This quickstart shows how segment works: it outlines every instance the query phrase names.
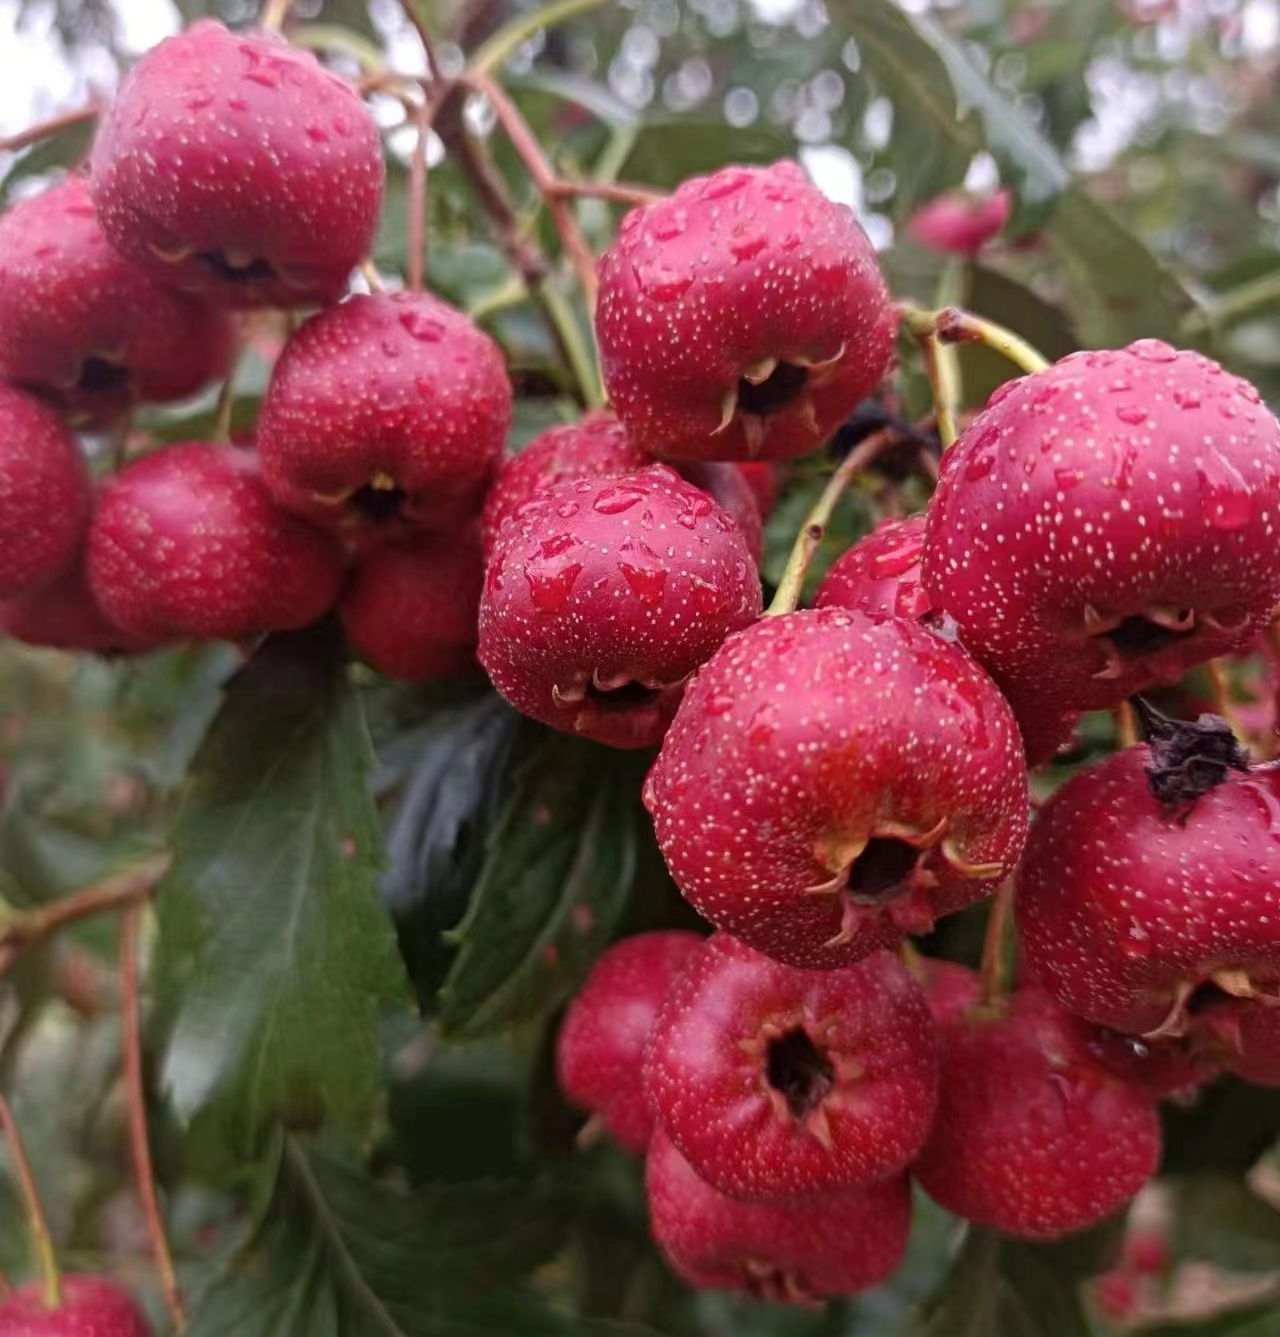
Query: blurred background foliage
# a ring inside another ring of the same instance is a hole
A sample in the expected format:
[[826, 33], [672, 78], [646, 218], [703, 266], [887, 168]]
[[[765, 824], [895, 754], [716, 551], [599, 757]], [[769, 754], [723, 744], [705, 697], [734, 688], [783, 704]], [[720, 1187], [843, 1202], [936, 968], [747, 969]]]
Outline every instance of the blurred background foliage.
[[[1070, 1337], [1113, 1329], [1095, 1278], [1115, 1265], [1117, 1230], [1039, 1250], [963, 1230], [922, 1201], [908, 1261], [889, 1287], [817, 1314], [686, 1292], [647, 1243], [638, 1170], [606, 1146], [575, 1150], [576, 1120], [555, 1095], [549, 1059], [556, 1013], [615, 934], [687, 921], [638, 803], [643, 763], [521, 723], [477, 680], [412, 692], [351, 668], [324, 632], [275, 639], [253, 657], [230, 647], [178, 650], [128, 665], [0, 648], [0, 910], [47, 902], [156, 847], [175, 849], [149, 980], [153, 1136], [196, 1337], [537, 1334], [805, 1337]], [[517, 44], [503, 79], [564, 177], [668, 187], [725, 163], [799, 156], [826, 191], [857, 209], [899, 294], [923, 302], [958, 301], [1011, 326], [1052, 355], [1152, 335], [1206, 348], [1280, 402], [1280, 0], [631, 0], [599, 5]], [[109, 1268], [156, 1300], [123, 1150], [114, 926], [95, 921], [27, 956], [0, 984], [0, 1081], [13, 1092], [67, 1263]], [[1280, 1095], [1226, 1083], [1169, 1116], [1170, 1174], [1140, 1213], [1174, 1229], [1171, 1256], [1136, 1312], [1148, 1331], [1198, 1337], [1269, 1337], [1280, 1332], [1280, 1220], [1271, 1151], [1280, 1128]], [[519, 394], [513, 445], [577, 409], [550, 302], [586, 337], [585, 315], [540, 203], [483, 102], [461, 108], [463, 130], [487, 143], [513, 203], [513, 227], [553, 259], [535, 301], [443, 140], [430, 144], [429, 281], [502, 340]], [[0, 0], [0, 134], [103, 93], [137, 52], [199, 15], [251, 22], [251, 0]], [[297, 0], [288, 31], [352, 78], [383, 64], [420, 75], [423, 56], [396, 0]], [[937, 254], [906, 239], [909, 215], [943, 190], [1000, 187], [1017, 200], [1007, 235], [972, 259]], [[420, 0], [450, 73], [523, 12], [512, 0]], [[410, 127], [396, 98], [373, 96], [391, 171], [377, 266], [404, 273]], [[923, 504], [921, 482], [871, 475], [844, 508], [817, 569], [887, 508]], [[14, 199], [84, 154], [83, 125], [0, 161], [0, 196]], [[796, 468], [769, 531], [765, 576], [774, 580], [827, 463]], [[283, 331], [264, 319], [237, 382], [236, 425], [249, 429]], [[211, 397], [140, 418], [136, 430], [157, 441], [195, 438], [211, 424]], [[0, 1178], [0, 1270], [21, 1278], [32, 1269], [16, 1203]], [[981, 911], [949, 921], [929, 949], [971, 961], [981, 935]], [[906, 350], [891, 406], [915, 417], [929, 406], [917, 363]], [[974, 407], [1009, 369], [966, 349], [964, 380]], [[594, 247], [608, 244], [619, 209], [588, 200], [577, 207]], [[1089, 720], [1069, 767], [1113, 744], [1106, 720]], [[392, 918], [367, 913], [377, 886]]]

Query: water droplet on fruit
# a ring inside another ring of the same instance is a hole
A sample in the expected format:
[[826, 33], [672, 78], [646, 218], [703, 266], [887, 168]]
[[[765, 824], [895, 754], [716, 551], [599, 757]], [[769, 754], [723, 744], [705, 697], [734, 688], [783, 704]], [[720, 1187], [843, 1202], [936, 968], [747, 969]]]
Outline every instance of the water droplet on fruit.
[[273, 91], [277, 90], [280, 85], [280, 78], [277, 70], [271, 67], [253, 69], [246, 73], [245, 79]]
[[720, 608], [722, 601], [718, 590], [712, 585], [695, 576], [689, 576], [689, 583], [692, 590], [695, 606], [701, 614], [710, 614], [715, 612]]
[[702, 186], [701, 195], [704, 200], [719, 200], [736, 193], [746, 185], [750, 178], [749, 174], [743, 169], [727, 168], [706, 179]]
[[965, 465], [964, 474], [965, 479], [969, 481], [977, 481], [990, 475], [995, 467], [995, 456], [991, 453], [977, 453], [972, 455]]
[[660, 302], [675, 302], [688, 291], [693, 281], [692, 271], [686, 266], [676, 267], [660, 255], [645, 260], [634, 267], [635, 277], [647, 297]]
[[1054, 471], [1055, 482], [1060, 489], [1067, 490], [1073, 488], [1083, 481], [1084, 475], [1080, 470], [1067, 468], [1059, 468]]
[[663, 569], [641, 568], [626, 562], [619, 562], [619, 569], [631, 590], [643, 605], [653, 607], [661, 602], [667, 581], [667, 572]]
[[706, 712], [713, 716], [722, 716], [731, 711], [735, 703], [735, 697], [724, 693], [712, 695], [706, 705]]
[[1130, 346], [1128, 352], [1144, 361], [1155, 363], [1170, 363], [1177, 360], [1178, 353], [1173, 347], [1163, 340], [1149, 338], [1136, 341]]
[[1210, 449], [1206, 456], [1197, 462], [1197, 474], [1205, 493], [1207, 519], [1213, 527], [1224, 530], [1236, 530], [1251, 521], [1254, 509], [1254, 498], [1248, 486], [1236, 468], [1218, 451]]
[[214, 96], [210, 94], [202, 94], [193, 96], [186, 101], [186, 110], [193, 112], [201, 111], [207, 108], [213, 104], [215, 100]]
[[1133, 426], [1139, 426], [1148, 419], [1148, 411], [1144, 406], [1134, 404], [1116, 406], [1115, 415], [1122, 423]]
[[1121, 953], [1127, 958], [1132, 960], [1145, 959], [1150, 956], [1151, 951], [1150, 934], [1134, 921], [1130, 926], [1127, 934], [1120, 942]]
[[734, 257], [740, 261], [748, 261], [766, 248], [769, 240], [761, 233], [741, 226], [735, 229], [729, 240], [729, 248]]
[[422, 312], [414, 310], [404, 310], [399, 315], [399, 321], [403, 328], [416, 340], [428, 343], [438, 342], [444, 333], [444, 326], [440, 321]]
[[582, 570], [581, 563], [572, 562], [564, 563], [535, 559], [526, 566], [525, 574], [534, 607], [540, 612], [553, 613], [561, 611], [569, 600], [575, 583]]
[[330, 138], [329, 132], [319, 125], [307, 126], [306, 132], [309, 138], [318, 143], [327, 143]]
[[1193, 388], [1187, 387], [1176, 387], [1173, 392], [1174, 403], [1181, 409], [1190, 411], [1201, 407], [1202, 398], [1199, 392]]
[[570, 519], [579, 513], [580, 509], [579, 504], [571, 500], [563, 503], [557, 508], [557, 515], [561, 518], [566, 519]]
[[1132, 488], [1134, 474], [1138, 458], [1138, 452], [1132, 447], [1117, 447], [1115, 470], [1110, 481], [1112, 486], [1119, 491], [1126, 492]]
[[650, 230], [650, 235], [656, 240], [662, 242], [673, 240], [683, 232], [687, 223], [687, 216], [683, 210], [673, 209], [664, 213], [654, 221]]
[[635, 489], [623, 487], [609, 487], [600, 492], [593, 503], [593, 509], [600, 514], [612, 515], [624, 513], [645, 499], [645, 494]]

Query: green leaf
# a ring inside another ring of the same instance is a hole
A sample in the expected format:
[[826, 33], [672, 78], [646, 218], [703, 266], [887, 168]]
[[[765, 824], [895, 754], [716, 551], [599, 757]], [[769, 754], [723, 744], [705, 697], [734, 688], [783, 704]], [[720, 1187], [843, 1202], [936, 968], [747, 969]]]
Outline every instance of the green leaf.
[[62, 170], [70, 170], [79, 164], [88, 153], [94, 131], [94, 120], [87, 120], [70, 125], [39, 141], [17, 159], [0, 182], [0, 202], [7, 203], [15, 186], [32, 177]]
[[620, 173], [621, 177], [663, 188], [673, 188], [688, 177], [717, 170], [727, 162], [750, 164], [771, 162], [795, 152], [795, 139], [783, 130], [764, 125], [736, 128], [722, 121], [700, 121], [687, 117], [651, 118], [636, 130]]
[[440, 1018], [445, 1031], [457, 1037], [480, 1037], [545, 1015], [574, 991], [611, 935], [624, 908], [635, 875], [639, 825], [645, 820], [638, 798], [646, 757], [619, 753], [579, 739], [548, 733], [543, 746], [530, 758], [493, 834], [467, 917], [457, 933], [458, 956], [440, 994]]
[[260, 1226], [243, 1256], [196, 1309], [187, 1337], [509, 1337], [525, 1333], [561, 1337], [639, 1337], [640, 1330], [617, 1325], [586, 1323], [550, 1312], [508, 1287], [558, 1250], [568, 1224], [564, 1191], [544, 1184], [494, 1182], [439, 1186], [405, 1196], [369, 1179], [352, 1166], [285, 1139]]
[[1198, 1095], [1194, 1103], [1185, 1107], [1167, 1101], [1161, 1108], [1165, 1150], [1163, 1172], [1169, 1175], [1210, 1171], [1243, 1175], [1280, 1139], [1280, 1089], [1257, 1088], [1232, 1078], [1220, 1079]]
[[1225, 1269], [1241, 1272], [1274, 1270], [1280, 1257], [1280, 1211], [1254, 1194], [1243, 1179], [1204, 1175], [1174, 1181], [1171, 1217], [1174, 1248], [1178, 1256], [1212, 1263]]
[[332, 1118], [360, 1128], [379, 1094], [376, 1019], [385, 1005], [405, 1000], [404, 977], [389, 921], [376, 897], [381, 832], [367, 785], [371, 752], [357, 698], [345, 679], [341, 650], [323, 630], [270, 639], [227, 690], [225, 702], [197, 755], [172, 841], [176, 865], [161, 890], [159, 972], [171, 1026], [161, 1079], [184, 1121], [214, 1106], [237, 1141], [250, 1139], [272, 1120], [313, 1123]]
[[1141, 1328], [1142, 1337], [1280, 1337], [1280, 1295], [1260, 1305], [1252, 1305], [1200, 1322]]
[[1071, 1267], [1063, 1267], [1055, 1250], [1011, 1241], [984, 1230], [972, 1228], [946, 1280], [917, 1323], [909, 1329], [911, 1337], [1089, 1337], [1089, 1326], [1078, 1293], [1078, 1278]]

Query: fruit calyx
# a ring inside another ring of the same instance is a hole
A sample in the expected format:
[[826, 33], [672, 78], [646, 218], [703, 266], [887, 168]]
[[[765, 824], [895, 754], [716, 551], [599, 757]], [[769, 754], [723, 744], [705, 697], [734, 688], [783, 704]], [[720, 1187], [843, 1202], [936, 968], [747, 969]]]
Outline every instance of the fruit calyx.
[[1201, 714], [1194, 722], [1177, 720], [1162, 713], [1139, 694], [1130, 699], [1149, 745], [1152, 763], [1146, 770], [1150, 791], [1160, 803], [1171, 808], [1185, 808], [1225, 781], [1229, 770], [1248, 772], [1250, 759], [1224, 718], [1211, 714]]
[[816, 1043], [804, 1027], [797, 1026], [766, 1040], [765, 1050], [765, 1074], [771, 1089], [779, 1095], [790, 1113], [796, 1120], [803, 1120], [816, 1111], [835, 1086], [837, 1074], [835, 1065], [822, 1047]]
[[725, 395], [721, 422], [714, 435], [725, 432], [736, 419], [740, 420], [750, 458], [755, 458], [763, 448], [770, 426], [770, 418], [786, 409], [794, 409], [801, 421], [812, 431], [819, 431], [817, 415], [810, 391], [824, 380], [824, 374], [838, 367], [846, 351], [843, 344], [834, 357], [813, 361], [797, 355], [786, 359], [767, 357], [746, 368], [733, 388]]

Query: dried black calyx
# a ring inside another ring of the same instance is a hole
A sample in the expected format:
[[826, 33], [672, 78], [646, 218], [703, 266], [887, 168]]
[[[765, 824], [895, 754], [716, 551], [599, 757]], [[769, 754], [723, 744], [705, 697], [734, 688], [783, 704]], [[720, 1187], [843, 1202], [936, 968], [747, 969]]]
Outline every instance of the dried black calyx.
[[1202, 713], [1195, 722], [1178, 720], [1165, 715], [1139, 695], [1130, 699], [1150, 748], [1152, 763], [1146, 771], [1151, 792], [1158, 801], [1169, 807], [1189, 805], [1225, 781], [1230, 770], [1245, 772], [1249, 769], [1249, 756], [1223, 717]]
[[793, 402], [804, 389], [808, 375], [807, 369], [803, 366], [783, 361], [778, 363], [766, 379], [757, 383], [745, 377], [739, 380], [737, 404], [741, 412], [762, 416], [768, 416], [778, 412]]
[[916, 866], [921, 852], [907, 842], [891, 837], [873, 837], [850, 867], [847, 883], [847, 893], [856, 901], [866, 903], [885, 903], [899, 895]]
[[798, 1119], [803, 1118], [819, 1105], [835, 1084], [835, 1070], [833, 1064], [802, 1028], [797, 1028], [769, 1042], [766, 1059], [766, 1076], [771, 1086], [781, 1093], [791, 1114]]

